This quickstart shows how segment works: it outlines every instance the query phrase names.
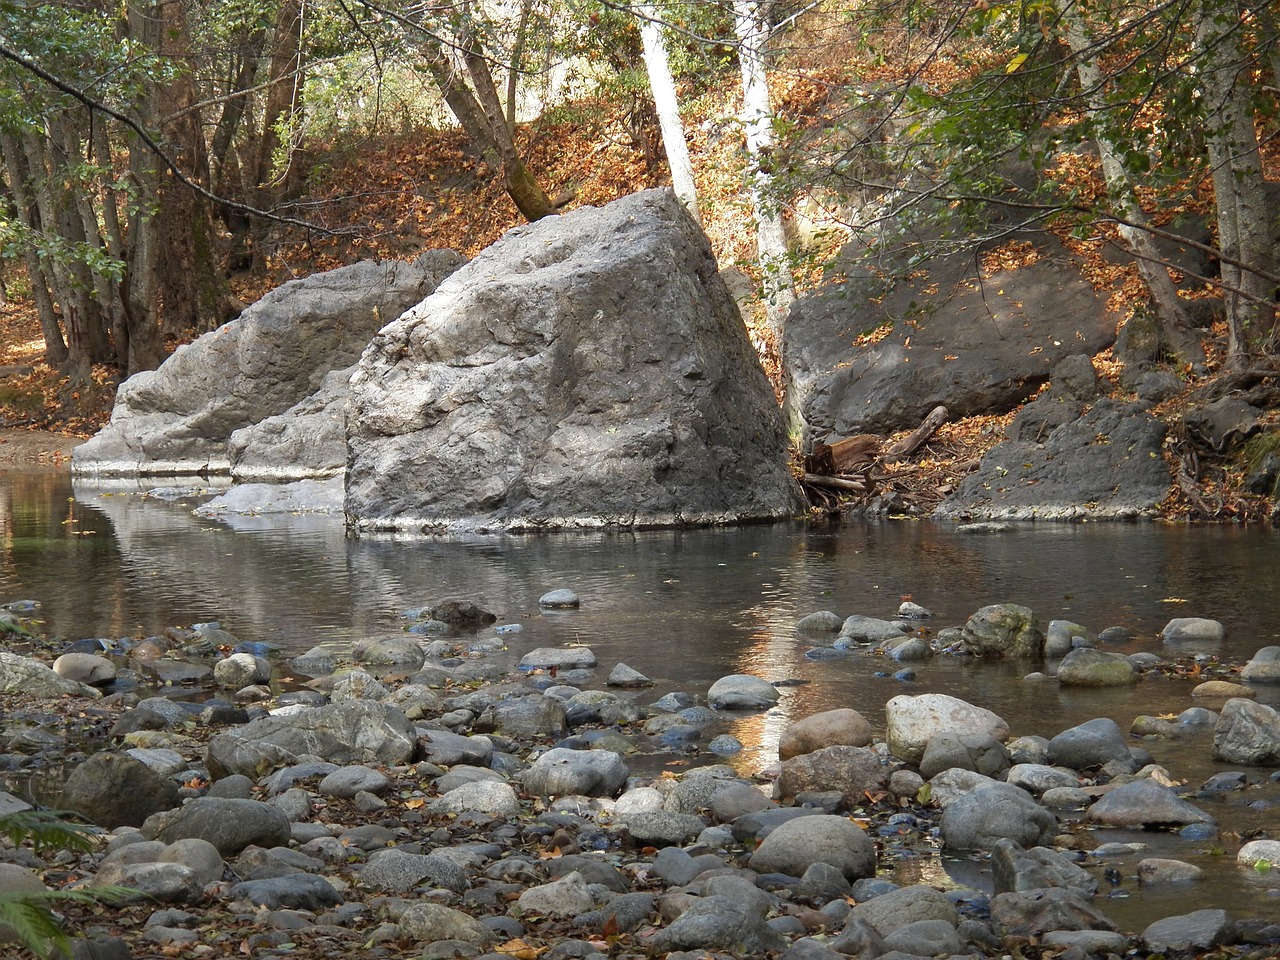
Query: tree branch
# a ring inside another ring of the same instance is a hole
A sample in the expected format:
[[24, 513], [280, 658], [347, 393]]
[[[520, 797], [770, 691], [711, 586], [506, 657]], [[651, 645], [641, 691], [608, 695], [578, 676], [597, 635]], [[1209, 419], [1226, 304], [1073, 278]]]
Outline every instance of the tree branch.
[[6, 45], [0, 42], [0, 59], [5, 59], [79, 102], [92, 113], [100, 113], [121, 123], [133, 132], [152, 153], [157, 156], [178, 181], [198, 195], [224, 207], [273, 222], [295, 226], [332, 236], [353, 234], [354, 230], [334, 230], [295, 218], [284, 216], [215, 194], [194, 180], [182, 170], [161, 144], [135, 120], [51, 73], [32, 60]]

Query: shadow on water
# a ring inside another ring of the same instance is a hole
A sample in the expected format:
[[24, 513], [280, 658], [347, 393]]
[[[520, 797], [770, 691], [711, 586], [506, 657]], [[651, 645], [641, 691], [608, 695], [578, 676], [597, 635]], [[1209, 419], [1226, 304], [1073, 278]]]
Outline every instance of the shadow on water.
[[[731, 719], [723, 726], [746, 745], [737, 765], [755, 771], [775, 760], [778, 735], [794, 719], [837, 706], [855, 706], [883, 733], [884, 705], [893, 695], [944, 692], [987, 707], [1007, 719], [1014, 733], [1050, 736], [1085, 719], [1109, 715], [1125, 729], [1138, 714], [1175, 714], [1191, 705], [1189, 680], [1151, 679], [1129, 690], [1060, 690], [1055, 681], [1023, 681], [1024, 667], [942, 657], [916, 665], [913, 682], [888, 677], [899, 666], [867, 654], [813, 662], [793, 624], [816, 609], [892, 619], [905, 596], [934, 611], [930, 629], [961, 623], [984, 604], [1011, 601], [1031, 607], [1040, 619], [1072, 619], [1097, 632], [1113, 624], [1128, 628], [1135, 639], [1113, 650], [1181, 655], [1198, 651], [1166, 649], [1158, 634], [1172, 616], [1208, 616], [1224, 621], [1228, 637], [1212, 654], [1243, 661], [1259, 647], [1280, 642], [1280, 536], [1267, 530], [1111, 524], [1036, 524], [993, 535], [960, 534], [954, 526], [919, 522], [812, 527], [789, 525], [721, 530], [554, 534], [513, 538], [348, 539], [340, 519], [321, 517], [198, 519], [190, 497], [170, 502], [72, 481], [63, 473], [0, 474], [0, 600], [39, 599], [49, 631], [64, 638], [146, 636], [170, 626], [218, 619], [241, 639], [271, 642], [287, 654], [402, 630], [401, 610], [450, 598], [472, 599], [523, 630], [506, 636], [511, 663], [534, 647], [584, 642], [596, 652], [603, 672], [623, 661], [657, 681], [643, 702], [677, 688], [700, 694], [725, 673], [749, 673], [788, 683], [775, 710]], [[1193, 892], [1198, 905], [1229, 904], [1239, 916], [1276, 912], [1276, 882], [1235, 865], [1233, 843], [1142, 835], [1150, 854], [1195, 860], [1210, 874]], [[1103, 904], [1123, 924], [1188, 909], [1186, 889], [1132, 896], [1135, 861], [1120, 867], [1128, 878]], [[1199, 803], [1238, 833], [1273, 828], [1278, 786]], [[1184, 741], [1143, 743], [1170, 771], [1194, 785], [1225, 768], [1210, 756], [1211, 732]], [[583, 598], [579, 611], [543, 612], [536, 601], [545, 591], [569, 586]], [[927, 878], [950, 872], [965, 881], [971, 866], [932, 857], [899, 866]], [[1261, 702], [1280, 705], [1280, 686], [1258, 688]]]

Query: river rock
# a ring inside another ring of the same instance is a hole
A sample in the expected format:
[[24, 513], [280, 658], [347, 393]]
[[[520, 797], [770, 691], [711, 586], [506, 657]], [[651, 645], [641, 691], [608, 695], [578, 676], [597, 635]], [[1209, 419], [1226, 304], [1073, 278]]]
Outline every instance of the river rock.
[[915, 765], [920, 762], [930, 739], [939, 733], [952, 732], [971, 734], [986, 734], [1001, 742], [1008, 740], [1009, 730], [1006, 722], [990, 711], [945, 694], [925, 694], [917, 696], [902, 695], [892, 698], [885, 706], [887, 731], [886, 738], [892, 755]]
[[1241, 684], [1223, 680], [1209, 680], [1198, 684], [1191, 690], [1191, 697], [1199, 699], [1228, 699], [1239, 697], [1252, 699], [1257, 697], [1257, 691]]
[[1027, 850], [1011, 839], [1000, 839], [993, 847], [991, 857], [994, 894], [1016, 891], [1025, 891], [1051, 887], [1069, 888], [1087, 897], [1095, 896], [1098, 882], [1085, 870], [1057, 851], [1046, 847], [1033, 847]]
[[1236, 925], [1225, 909], [1202, 909], [1188, 914], [1168, 917], [1150, 924], [1139, 937], [1146, 950], [1160, 954], [1202, 952], [1218, 946], [1230, 945], [1236, 942], [1237, 934]]
[[1264, 860], [1274, 866], [1280, 865], [1280, 840], [1274, 839], [1260, 839], [1246, 842], [1237, 853], [1237, 862], [1249, 866], [1253, 866]]
[[166, 903], [189, 903], [199, 901], [203, 886], [202, 877], [189, 867], [180, 863], [148, 861], [131, 863], [120, 861], [103, 865], [93, 877], [90, 886], [97, 887], [110, 886], [128, 888], [132, 893], [127, 896], [125, 902], [151, 900]]
[[1109, 718], [1096, 718], [1061, 732], [1049, 741], [1047, 759], [1050, 764], [1080, 770], [1100, 767], [1111, 761], [1129, 762], [1131, 755], [1127, 739], [1117, 723]]
[[751, 856], [749, 866], [758, 873], [780, 873], [799, 878], [814, 864], [825, 863], [838, 869], [849, 881], [875, 875], [875, 847], [866, 833], [846, 817], [820, 815], [800, 818], [782, 824], [760, 843]]
[[1038, 937], [1052, 931], [1102, 930], [1115, 932], [1117, 928], [1113, 922], [1089, 902], [1089, 898], [1072, 888], [1051, 887], [1003, 893], [991, 898], [991, 917], [1008, 934], [1021, 937], [1032, 936]]
[[251, 800], [204, 797], [194, 799], [175, 809], [154, 814], [143, 823], [141, 830], [143, 837], [169, 843], [186, 838], [204, 839], [213, 845], [223, 857], [238, 853], [251, 844], [262, 847], [287, 846], [291, 837], [289, 821], [283, 812], [269, 804]]
[[522, 912], [548, 917], [571, 917], [590, 911], [596, 905], [584, 877], [576, 871], [567, 874], [550, 883], [526, 889], [518, 898], [517, 904]]
[[521, 670], [546, 669], [566, 670], [575, 669], [594, 669], [598, 662], [596, 656], [589, 647], [581, 646], [568, 647], [538, 648], [527, 653], [520, 659], [519, 666]]
[[900, 927], [883, 938], [885, 948], [891, 954], [896, 953], [901, 956], [928, 957], [949, 956], [960, 954], [963, 949], [963, 944], [955, 925], [945, 920], [937, 919], [915, 921]]
[[1004, 603], [985, 606], [969, 617], [962, 629], [961, 650], [978, 657], [1010, 657], [1020, 659], [1037, 658], [1043, 653], [1044, 640], [1031, 609], [1015, 604]]
[[1172, 618], [1161, 631], [1161, 638], [1165, 643], [1186, 641], [1219, 642], [1225, 638], [1225, 629], [1222, 623], [1212, 619], [1196, 617]]
[[380, 794], [387, 792], [393, 786], [393, 782], [385, 773], [364, 765], [348, 765], [340, 768], [326, 775], [319, 783], [317, 791], [321, 796], [345, 799], [351, 799], [361, 792]]
[[839, 632], [845, 620], [833, 612], [824, 610], [808, 614], [797, 622], [795, 628], [798, 634], [834, 634]]
[[741, 898], [727, 895], [715, 895], [696, 899], [668, 926], [658, 931], [649, 942], [653, 953], [666, 953], [683, 950], [698, 951], [721, 950], [753, 956], [784, 950], [788, 942], [766, 924], [762, 913]]
[[[958, 921], [958, 912], [954, 903], [944, 894], [928, 886], [916, 885], [900, 888], [874, 897], [858, 904], [850, 911], [845, 926], [845, 931], [855, 924], [866, 924], [882, 937], [890, 935], [895, 931], [909, 924], [927, 920], [942, 920], [954, 926]], [[837, 942], [833, 947], [844, 952]]]
[[115, 680], [117, 673], [115, 664], [107, 658], [89, 653], [69, 652], [61, 655], [54, 661], [52, 668], [58, 675], [66, 679], [96, 687], [108, 685]]
[[1138, 675], [1128, 658], [1123, 655], [1085, 647], [1073, 650], [1064, 656], [1057, 671], [1058, 681], [1065, 686], [1099, 687], [1132, 685], [1138, 681]]
[[618, 663], [611, 671], [606, 681], [606, 686], [628, 689], [634, 689], [654, 686], [653, 681], [639, 671], [624, 663]]
[[540, 608], [553, 610], [576, 609], [580, 607], [580, 599], [577, 593], [567, 588], [559, 588], [548, 592], [539, 597], [538, 603]]
[[[73, 452], [73, 470], [104, 475], [227, 473], [230, 468], [229, 438], [234, 431], [283, 412], [318, 390], [328, 372], [353, 364], [378, 328], [427, 296], [462, 260], [452, 251], [430, 251], [412, 263], [365, 261], [286, 283], [247, 308], [239, 318], [179, 348], [157, 370], [136, 374], [119, 387], [109, 425]], [[272, 478], [284, 479], [283, 469]]]
[[1119, 785], [1110, 790], [1087, 809], [1086, 818], [1092, 822], [1112, 826], [1143, 828], [1148, 829], [1178, 827], [1194, 823], [1215, 824], [1215, 820], [1192, 804], [1178, 797], [1173, 791], [1151, 779], [1147, 778]]
[[398, 709], [372, 701], [350, 700], [303, 711], [291, 716], [269, 716], [212, 737], [206, 749], [205, 762], [215, 779], [233, 773], [256, 777], [275, 768], [296, 763], [301, 756], [318, 756], [335, 763], [402, 763], [413, 755], [417, 737], [408, 719]]
[[1137, 872], [1139, 882], [1143, 884], [1182, 883], [1202, 880], [1205, 876], [1204, 870], [1194, 865], [1174, 858], [1145, 858], [1138, 863]]
[[180, 839], [166, 845], [156, 858], [156, 862], [181, 864], [194, 872], [201, 886], [221, 879], [227, 866], [217, 848], [206, 840], [192, 837]]
[[623, 788], [629, 773], [620, 755], [612, 751], [594, 750], [587, 751], [553, 748], [540, 756], [523, 774], [524, 787], [528, 793], [543, 796], [581, 795], [586, 796], [614, 796]]
[[752, 675], [739, 674], [722, 677], [713, 683], [707, 694], [708, 703], [715, 709], [736, 710], [758, 710], [767, 709], [777, 703], [780, 698], [778, 690], [767, 681]]
[[1053, 659], [1060, 659], [1078, 647], [1096, 647], [1099, 642], [1098, 637], [1086, 628], [1071, 621], [1056, 619], [1050, 621], [1045, 629], [1044, 656]]
[[427, 854], [418, 854], [394, 848], [373, 851], [360, 873], [361, 883], [373, 889], [391, 892], [406, 892], [427, 881], [433, 885], [458, 892], [465, 889], [467, 881], [464, 869], [437, 850]]
[[176, 807], [182, 802], [176, 784], [127, 753], [102, 751], [92, 755], [73, 770], [63, 786], [61, 804], [68, 809], [78, 812], [100, 826], [112, 829], [121, 826], [140, 826], [153, 814]]
[[513, 229], [450, 278], [427, 300], [384, 328], [370, 345], [353, 380], [349, 410], [347, 516], [356, 530], [485, 529], [680, 525], [788, 518], [803, 508], [799, 491], [787, 468], [787, 439], [779, 409], [704, 234], [670, 190], [648, 190], [599, 208], [586, 207]]
[[481, 813], [504, 818], [515, 818], [520, 813], [520, 805], [517, 795], [511, 786], [502, 782], [480, 780], [456, 787], [431, 802], [429, 809], [433, 815], [459, 815], [465, 813]]
[[352, 657], [355, 662], [364, 665], [376, 667], [393, 667], [410, 673], [418, 671], [422, 668], [426, 658], [423, 648], [414, 638], [406, 636], [391, 636], [365, 640], [355, 643], [352, 648]]
[[[1139, 404], [1101, 398], [1082, 416], [1069, 419], [1040, 440], [1008, 440], [995, 446], [957, 488], [955, 494], [936, 509], [935, 516], [957, 519], [1014, 519], [1067, 520], [1087, 518], [1125, 519], [1153, 515], [1171, 486], [1171, 475], [1161, 456], [1167, 426]], [[1103, 435], [1109, 442], [1096, 442]]]
[[920, 777], [930, 779], [945, 770], [956, 768], [973, 770], [994, 779], [1002, 778], [1011, 765], [1009, 753], [1002, 743], [987, 733], [957, 733], [948, 731], [939, 733], [929, 739], [919, 765]]
[[1241, 674], [1242, 681], [1258, 683], [1280, 683], [1280, 646], [1272, 645], [1258, 649], [1253, 656], [1244, 667]]
[[278, 877], [250, 880], [235, 884], [229, 891], [231, 897], [268, 910], [304, 910], [316, 913], [342, 902], [342, 897], [336, 888], [322, 876], [299, 872]]
[[955, 850], [989, 850], [1001, 839], [1011, 839], [1024, 849], [1050, 843], [1057, 830], [1057, 818], [1024, 791], [1004, 783], [995, 782], [980, 787], [955, 799], [945, 807], [940, 823], [944, 847]]
[[778, 758], [784, 761], [822, 748], [839, 745], [858, 747], [865, 747], [872, 742], [872, 730], [868, 721], [856, 710], [849, 708], [839, 708], [810, 715], [793, 723], [783, 730], [778, 743]]
[[1224, 704], [1214, 729], [1213, 754], [1217, 759], [1232, 763], [1257, 765], [1280, 766], [1280, 714], [1272, 707], [1243, 698], [1233, 698]]
[[428, 901], [417, 901], [408, 906], [399, 917], [397, 923], [400, 934], [404, 938], [426, 944], [442, 941], [458, 941], [482, 946], [491, 942], [493, 936], [483, 924], [464, 913], [446, 906]]
[[1007, 770], [1005, 781], [1026, 790], [1033, 795], [1039, 795], [1053, 789], [1074, 789], [1080, 787], [1081, 779], [1075, 772], [1069, 769], [1034, 763], [1019, 763]]
[[856, 644], [876, 643], [901, 637], [907, 633], [906, 629], [897, 623], [861, 615], [854, 615], [844, 620], [834, 645], [840, 647]]
[[865, 800], [864, 794], [884, 789], [889, 773], [876, 753], [868, 748], [848, 746], [832, 746], [796, 756], [783, 762], [775, 787], [776, 796], [784, 802], [791, 802], [797, 795], [808, 792], [838, 792], [845, 808], [855, 807]]
[[213, 668], [214, 681], [221, 686], [236, 690], [255, 684], [263, 684], [271, 681], [272, 669], [270, 662], [264, 658], [245, 653], [234, 653], [224, 658], [216, 661]]
[[46, 664], [36, 659], [24, 657], [5, 651], [0, 651], [0, 692], [25, 694], [29, 696], [55, 699], [65, 695], [95, 698], [101, 697], [100, 691], [82, 682], [62, 677]]

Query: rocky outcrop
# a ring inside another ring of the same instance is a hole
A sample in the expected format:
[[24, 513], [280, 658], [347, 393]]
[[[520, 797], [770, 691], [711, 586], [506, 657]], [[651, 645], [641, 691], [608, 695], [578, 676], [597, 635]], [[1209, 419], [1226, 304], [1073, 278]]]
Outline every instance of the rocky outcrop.
[[1039, 519], [1043, 520], [1126, 519], [1152, 515], [1171, 489], [1172, 477], [1162, 455], [1166, 426], [1137, 405], [1102, 398], [1086, 413], [1051, 428], [1043, 439], [1009, 439], [993, 448], [983, 459], [978, 469], [963, 480], [956, 493], [934, 512], [937, 517], [964, 519]]
[[703, 232], [668, 190], [652, 190], [516, 228], [447, 280], [432, 296], [381, 331], [360, 360], [348, 409], [348, 522], [360, 531], [529, 530], [560, 528], [675, 526], [786, 518], [800, 510], [799, 494], [786, 466], [786, 434], [772, 393]]
[[463, 262], [453, 251], [430, 251], [412, 263], [367, 261], [286, 283], [248, 308], [238, 319], [178, 349], [158, 370], [137, 374], [120, 387], [109, 425], [73, 453], [73, 468], [77, 473], [107, 475], [161, 475], [227, 473], [230, 468], [229, 439], [233, 432], [282, 413], [319, 390], [329, 372], [353, 364], [378, 328], [420, 301]]
[[[799, 398], [808, 436], [816, 440], [913, 428], [935, 407], [943, 404], [954, 418], [1009, 411], [1035, 394], [1059, 361], [1083, 351], [1093, 355], [1114, 340], [1115, 323], [1102, 298], [1076, 270], [1063, 267], [1074, 258], [1057, 240], [1047, 234], [1029, 233], [1017, 236], [1036, 259], [1019, 267], [978, 277], [979, 258], [971, 246], [929, 262], [929, 293], [907, 279], [890, 286], [870, 275], [845, 279], [795, 303], [788, 318], [787, 370]], [[888, 325], [888, 334], [861, 349], [852, 345], [859, 336]], [[900, 244], [901, 250], [914, 252], [918, 245]]]

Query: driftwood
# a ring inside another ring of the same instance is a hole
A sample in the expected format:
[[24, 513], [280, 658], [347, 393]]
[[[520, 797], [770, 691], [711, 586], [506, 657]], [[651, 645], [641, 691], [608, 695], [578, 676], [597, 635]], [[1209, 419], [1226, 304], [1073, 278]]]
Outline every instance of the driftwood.
[[838, 490], [843, 492], [866, 493], [868, 489], [866, 482], [861, 480], [810, 473], [805, 473], [804, 482], [811, 485]]
[[890, 446], [881, 458], [883, 463], [893, 463], [911, 456], [921, 446], [928, 441], [949, 416], [947, 407], [939, 405], [930, 412], [918, 428], [909, 435]]

